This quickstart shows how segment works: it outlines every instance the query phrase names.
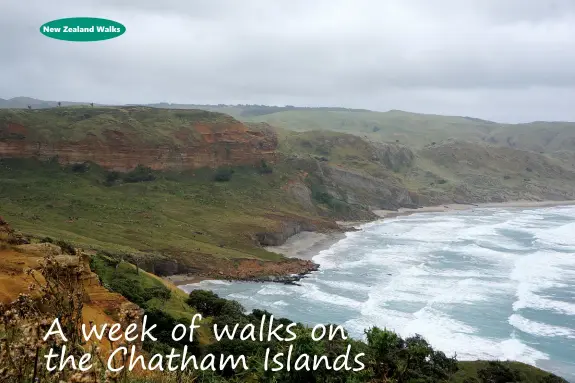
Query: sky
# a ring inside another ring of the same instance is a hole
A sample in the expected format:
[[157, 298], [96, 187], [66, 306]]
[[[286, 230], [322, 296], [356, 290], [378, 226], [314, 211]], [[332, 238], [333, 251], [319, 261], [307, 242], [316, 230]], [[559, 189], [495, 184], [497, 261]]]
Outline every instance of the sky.
[[[424, 113], [470, 116], [502, 122], [553, 121], [575, 121], [575, 0], [174, 0], [7, 0], [0, 3], [0, 98], [27, 96], [46, 100], [79, 101], [102, 103], [137, 103], [256, 104], [310, 106], [337, 106], [385, 111], [395, 109]], [[114, 39], [96, 42], [68, 42], [49, 38], [39, 33], [40, 26], [48, 21], [68, 17], [100, 17], [123, 23], [127, 32]]]

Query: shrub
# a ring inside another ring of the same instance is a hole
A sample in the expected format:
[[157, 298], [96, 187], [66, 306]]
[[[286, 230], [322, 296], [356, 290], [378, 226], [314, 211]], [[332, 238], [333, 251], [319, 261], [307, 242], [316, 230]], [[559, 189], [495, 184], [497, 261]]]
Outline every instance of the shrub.
[[259, 169], [259, 172], [262, 174], [269, 174], [273, 173], [273, 170], [267, 163], [263, 158], [261, 161], [261, 165]]
[[121, 178], [121, 176], [119, 172], [115, 171], [106, 172], [105, 185], [110, 186], [112, 185]]
[[210, 291], [204, 290], [193, 290], [186, 301], [187, 304], [194, 308], [204, 316], [217, 316], [221, 314], [226, 301], [225, 299], [221, 298], [216, 294]]
[[214, 176], [214, 180], [218, 182], [227, 182], [231, 180], [233, 173], [234, 175], [234, 170], [230, 168], [220, 168], [218, 169], [217, 169]]
[[518, 371], [512, 369], [500, 362], [494, 361], [490, 361], [487, 366], [478, 371], [478, 375], [481, 381], [485, 383], [501, 383], [516, 382], [523, 381]]
[[56, 243], [57, 246], [59, 246], [64, 254], [75, 255], [76, 253], [76, 251], [73, 245], [69, 243], [62, 240], [58, 240]]
[[84, 173], [88, 171], [90, 167], [89, 163], [88, 162], [85, 162], [81, 163], [75, 163], [71, 165], [71, 170], [76, 173]]
[[138, 165], [135, 169], [125, 174], [123, 178], [124, 182], [132, 183], [152, 181], [156, 179], [155, 175], [153, 173], [151, 168], [142, 165]]
[[180, 323], [189, 326], [190, 323], [188, 319], [181, 318], [177, 320], [166, 312], [155, 309], [145, 310], [145, 314], [150, 324], [151, 325], [155, 325], [154, 334], [158, 341], [154, 342], [146, 339], [142, 347], [148, 352], [169, 351], [167, 346], [177, 348], [183, 348], [186, 344], [188, 347], [188, 351], [192, 354], [199, 354], [199, 342], [196, 336], [191, 343], [187, 337], [185, 337], [180, 341], [175, 341], [172, 337], [172, 331], [174, 327]]
[[161, 300], [162, 301], [166, 301], [170, 299], [171, 295], [171, 291], [166, 287], [162, 285], [163, 286], [157, 286], [145, 289], [144, 292], [144, 299], [148, 300], [156, 298]]

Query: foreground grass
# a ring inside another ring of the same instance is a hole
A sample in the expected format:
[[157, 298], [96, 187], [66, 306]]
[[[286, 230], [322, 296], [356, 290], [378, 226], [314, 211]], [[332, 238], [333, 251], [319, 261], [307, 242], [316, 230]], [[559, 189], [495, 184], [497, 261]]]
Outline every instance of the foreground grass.
[[[120, 261], [101, 254], [91, 257], [90, 268], [98, 275], [105, 287], [112, 291], [117, 292], [147, 311], [158, 311], [164, 313], [178, 323], [189, 323], [197, 312], [185, 302], [189, 295], [177, 287], [153, 274], [146, 272], [127, 262]], [[206, 344], [211, 341], [210, 331], [208, 327], [199, 328], [200, 343]]]
[[[520, 383], [557, 383], [566, 382], [566, 381], [543, 370], [520, 362], [504, 361], [506, 362], [500, 362], [500, 365], [513, 371], [518, 375]], [[484, 382], [479, 375], [479, 371], [488, 367], [489, 363], [488, 361], [458, 361], [459, 370], [453, 377], [451, 381], [454, 383], [479, 382]], [[499, 381], [503, 382], [503, 380], [496, 380]]]

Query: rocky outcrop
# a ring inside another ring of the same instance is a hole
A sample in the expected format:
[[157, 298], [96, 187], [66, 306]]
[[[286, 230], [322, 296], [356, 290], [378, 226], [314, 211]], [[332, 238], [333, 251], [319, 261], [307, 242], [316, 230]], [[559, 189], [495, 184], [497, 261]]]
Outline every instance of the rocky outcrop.
[[[263, 160], [274, 163], [277, 144], [277, 136], [271, 129], [259, 128], [250, 128], [228, 116], [219, 115], [193, 119], [185, 114], [192, 111], [178, 112], [190, 120], [173, 121], [171, 115], [167, 115], [165, 121], [149, 121], [139, 114], [129, 117], [117, 116], [111, 121], [101, 121], [102, 115], [94, 112], [84, 119], [81, 124], [69, 116], [54, 116], [51, 110], [35, 111], [34, 120], [25, 118], [22, 114], [1, 116], [0, 121], [0, 157], [29, 157], [44, 160], [55, 158], [62, 164], [78, 163], [89, 161], [111, 170], [128, 171], [140, 164], [156, 170], [173, 169], [179, 170], [232, 165], [259, 165]], [[43, 117], [37, 114], [47, 113], [46, 123], [38, 123]], [[91, 120], [100, 118], [88, 127], [84, 128]], [[69, 129], [61, 133], [62, 126], [67, 124]], [[149, 108], [148, 113], [162, 113]]]
[[0, 215], [0, 241], [4, 242], [11, 245], [17, 245], [28, 244], [29, 240], [25, 236], [11, 228], [11, 227]]
[[279, 228], [274, 231], [256, 233], [255, 237], [259, 244], [263, 246], [278, 246], [283, 244], [290, 237], [303, 231], [317, 231], [317, 226], [312, 223], [303, 221], [298, 222], [282, 222]]
[[340, 198], [353, 205], [362, 205], [367, 206], [371, 209], [386, 209], [393, 210], [403, 207], [413, 208], [418, 206], [412, 199], [409, 190], [394, 178], [388, 177], [384, 179], [374, 177], [358, 171], [331, 166], [322, 166], [322, 173], [324, 178], [333, 189], [332, 189]]
[[429, 145], [419, 151], [418, 156], [425, 160], [426, 164], [433, 163], [436, 170], [440, 170], [441, 174], [448, 175], [448, 180], [427, 171], [412, 174], [412, 182], [422, 185], [418, 191], [421, 203], [427, 205], [433, 205], [447, 203], [472, 203], [501, 202], [519, 200], [568, 200], [575, 199], [575, 191], [572, 186], [575, 181], [575, 172], [562, 161], [539, 153], [509, 148], [474, 143], [458, 140], [448, 140], [435, 145]]
[[372, 143], [373, 147], [372, 151], [371, 160], [379, 162], [388, 168], [394, 171], [399, 171], [400, 169], [409, 167], [413, 164], [414, 158], [414, 153], [408, 148], [402, 145], [385, 143]]

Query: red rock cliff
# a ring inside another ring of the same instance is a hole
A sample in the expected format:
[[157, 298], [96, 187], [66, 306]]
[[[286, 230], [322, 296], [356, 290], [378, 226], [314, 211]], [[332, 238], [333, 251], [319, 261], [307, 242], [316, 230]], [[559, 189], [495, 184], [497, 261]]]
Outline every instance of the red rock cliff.
[[[95, 110], [85, 109], [85, 113], [79, 117], [76, 110], [62, 116], [65, 108], [53, 110], [19, 111], [0, 115], [0, 157], [30, 157], [46, 160], [57, 156], [60, 163], [64, 164], [91, 161], [111, 170], [126, 171], [134, 168], [139, 164], [158, 170], [167, 169], [189, 169], [227, 165], [245, 165], [260, 164], [262, 159], [274, 163], [277, 138], [274, 132], [268, 129], [251, 129], [231, 117], [214, 113], [219, 119], [212, 121], [204, 116], [204, 111], [171, 111], [140, 107], [149, 113], [157, 113], [153, 121], [138, 119], [139, 115], [129, 108], [115, 109], [124, 113], [109, 120], [110, 111], [105, 109]], [[203, 118], [189, 118], [192, 112], [201, 113]], [[174, 124], [174, 115], [181, 119]], [[107, 114], [97, 113], [104, 110]], [[210, 113], [207, 117], [215, 118]]]

